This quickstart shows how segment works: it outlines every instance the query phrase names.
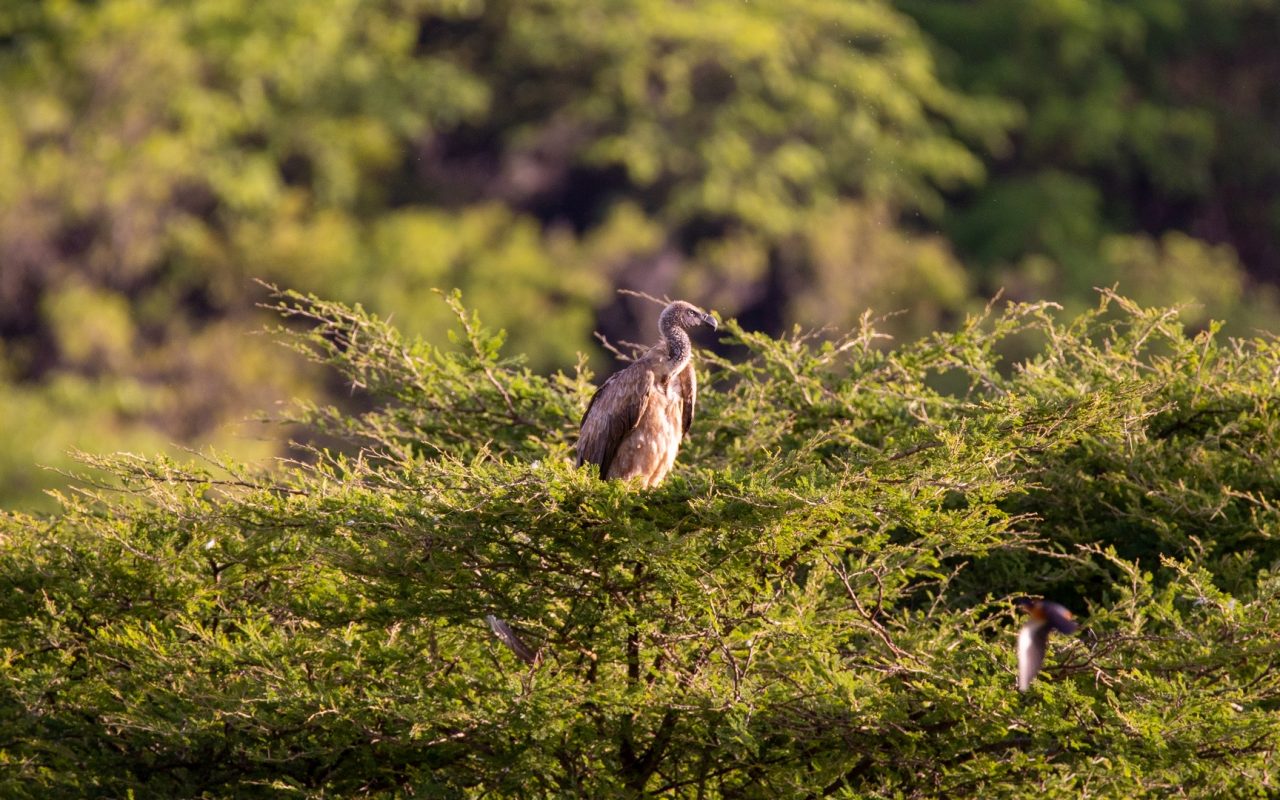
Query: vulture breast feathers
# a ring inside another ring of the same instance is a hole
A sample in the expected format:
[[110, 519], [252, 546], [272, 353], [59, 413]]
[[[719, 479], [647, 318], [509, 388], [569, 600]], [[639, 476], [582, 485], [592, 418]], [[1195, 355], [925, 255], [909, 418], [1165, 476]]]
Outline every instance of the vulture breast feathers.
[[688, 329], [704, 324], [716, 330], [717, 324], [713, 317], [688, 303], [679, 300], [667, 306], [659, 317], [661, 341], [626, 367], [609, 377], [592, 398], [582, 420], [577, 450], [577, 464], [596, 464], [602, 478], [639, 479], [643, 487], [657, 486], [664, 479], [674, 463], [682, 438], [687, 435], [693, 421], [697, 388]]

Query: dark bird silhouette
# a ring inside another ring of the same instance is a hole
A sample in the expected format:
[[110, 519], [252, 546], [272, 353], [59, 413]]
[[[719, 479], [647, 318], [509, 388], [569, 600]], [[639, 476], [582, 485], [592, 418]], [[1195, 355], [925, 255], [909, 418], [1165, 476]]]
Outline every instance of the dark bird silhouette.
[[508, 647], [519, 659], [527, 664], [533, 665], [538, 663], [540, 659], [540, 654], [530, 648], [515, 632], [507, 622], [493, 615], [486, 615], [485, 619], [494, 635]]
[[1018, 641], [1018, 690], [1025, 693], [1042, 666], [1050, 632], [1055, 631], [1065, 634], [1071, 634], [1079, 627], [1070, 611], [1057, 603], [1033, 598], [1019, 598], [1013, 602], [1020, 610], [1028, 614], [1028, 620], [1021, 629]]
[[577, 449], [577, 465], [592, 464], [598, 466], [600, 478], [639, 479], [642, 486], [651, 487], [661, 483], [673, 466], [682, 438], [687, 435], [693, 422], [697, 391], [696, 379], [688, 330], [703, 325], [717, 330], [717, 322], [711, 315], [684, 301], [675, 301], [665, 307], [658, 319], [662, 340], [626, 367], [610, 376], [595, 393], [582, 419]]

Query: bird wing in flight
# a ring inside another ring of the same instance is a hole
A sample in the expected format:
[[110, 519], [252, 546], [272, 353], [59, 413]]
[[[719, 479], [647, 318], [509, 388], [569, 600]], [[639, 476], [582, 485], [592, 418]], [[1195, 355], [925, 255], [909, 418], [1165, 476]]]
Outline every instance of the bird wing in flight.
[[1049, 626], [1060, 633], [1067, 634], [1074, 633], [1080, 625], [1074, 621], [1073, 616], [1066, 608], [1056, 603], [1045, 601], [1042, 605], [1043, 612]]
[[1029, 622], [1022, 627], [1019, 635], [1017, 652], [1018, 658], [1018, 690], [1025, 692], [1043, 664], [1049, 631], [1048, 624], [1041, 621]]

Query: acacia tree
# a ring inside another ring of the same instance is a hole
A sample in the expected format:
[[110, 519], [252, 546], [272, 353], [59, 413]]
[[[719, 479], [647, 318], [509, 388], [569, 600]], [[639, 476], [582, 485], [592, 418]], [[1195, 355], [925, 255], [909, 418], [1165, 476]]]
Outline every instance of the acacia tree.
[[[692, 436], [665, 486], [645, 492], [571, 467], [570, 449], [592, 382], [582, 369], [544, 379], [501, 353], [502, 339], [450, 297], [458, 322], [453, 348], [408, 339], [364, 311], [286, 292], [276, 310], [310, 325], [281, 331], [296, 348], [333, 367], [371, 400], [363, 414], [304, 404], [298, 419], [348, 443], [265, 472], [210, 455], [201, 466], [126, 455], [85, 459], [119, 481], [66, 495], [56, 516], [7, 515], [0, 530], [0, 792], [8, 796], [366, 796], [975, 797], [1263, 794], [1276, 778], [1276, 658], [1277, 411], [1273, 396], [1280, 356], [1274, 340], [1222, 341], [1212, 329], [1188, 338], [1172, 311], [1142, 309], [1108, 293], [1095, 311], [1064, 323], [1049, 305], [1016, 305], [969, 320], [959, 331], [884, 349], [870, 321], [845, 336], [773, 338], [724, 325], [745, 356], [734, 362], [712, 357]], [[1083, 613], [1082, 633], [1053, 639], [1046, 670], [1025, 696], [1014, 691], [1012, 594], [1045, 593]], [[1030, 334], [1044, 342], [1034, 358], [1008, 366], [998, 356], [1002, 340]], [[534, 655], [526, 663], [490, 633], [485, 616], [504, 618]]]

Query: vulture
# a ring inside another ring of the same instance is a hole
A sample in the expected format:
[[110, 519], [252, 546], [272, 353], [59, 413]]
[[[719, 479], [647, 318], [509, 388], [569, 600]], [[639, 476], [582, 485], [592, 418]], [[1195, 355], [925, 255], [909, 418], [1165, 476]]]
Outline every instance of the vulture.
[[1026, 692], [1043, 663], [1050, 632], [1055, 630], [1064, 634], [1071, 634], [1079, 627], [1070, 611], [1058, 604], [1049, 601], [1027, 598], [1019, 598], [1013, 602], [1022, 611], [1028, 614], [1028, 620], [1022, 627], [1019, 635], [1017, 651], [1018, 659], [1018, 691]]
[[682, 438], [687, 435], [693, 420], [697, 389], [688, 330], [703, 325], [717, 330], [716, 318], [687, 302], [675, 301], [665, 307], [658, 318], [662, 340], [626, 367], [610, 376], [593, 396], [582, 419], [577, 447], [577, 465], [590, 464], [597, 466], [602, 479], [638, 479], [641, 487], [652, 487], [661, 483], [673, 466]]
[[[687, 435], [693, 419], [696, 396], [696, 378], [691, 361], [692, 351], [687, 330], [704, 324], [716, 331], [716, 319], [687, 302], [677, 301], [666, 306], [658, 319], [663, 340], [623, 369], [608, 378], [592, 398], [583, 417], [577, 447], [577, 466], [589, 463], [598, 466], [601, 478], [640, 478], [643, 487], [657, 486], [672, 468], [682, 438]], [[505, 621], [491, 614], [484, 618], [496, 638], [505, 644], [521, 661], [534, 666], [540, 662], [540, 652], [532, 650]]]

